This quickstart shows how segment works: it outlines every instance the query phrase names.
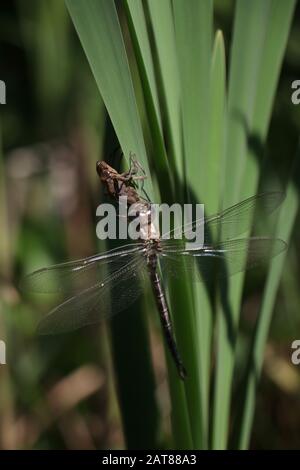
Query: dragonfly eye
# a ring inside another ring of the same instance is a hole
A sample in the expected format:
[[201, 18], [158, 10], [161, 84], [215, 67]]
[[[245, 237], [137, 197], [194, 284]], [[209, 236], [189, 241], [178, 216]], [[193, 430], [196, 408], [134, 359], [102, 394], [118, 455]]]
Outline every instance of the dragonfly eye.
[[101, 161], [97, 161], [96, 166], [96, 170], [101, 179], [104, 175], [105, 177], [108, 172], [107, 169], [107, 166], [105, 162]]

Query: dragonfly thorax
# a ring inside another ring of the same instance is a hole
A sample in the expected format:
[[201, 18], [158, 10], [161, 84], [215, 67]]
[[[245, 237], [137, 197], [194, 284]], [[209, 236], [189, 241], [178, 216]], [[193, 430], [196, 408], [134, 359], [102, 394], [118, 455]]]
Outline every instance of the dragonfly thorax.
[[161, 250], [160, 243], [158, 239], [149, 239], [145, 241], [145, 246], [146, 250], [145, 251], [145, 255], [147, 259], [147, 264], [153, 268], [157, 263], [157, 256]]

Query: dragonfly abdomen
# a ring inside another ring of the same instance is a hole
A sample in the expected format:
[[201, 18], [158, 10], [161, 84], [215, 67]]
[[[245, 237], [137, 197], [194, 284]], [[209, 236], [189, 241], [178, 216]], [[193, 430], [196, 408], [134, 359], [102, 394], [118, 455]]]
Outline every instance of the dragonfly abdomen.
[[171, 353], [176, 364], [180, 377], [184, 380], [187, 374], [179, 353], [176, 342], [174, 336], [170, 315], [166, 297], [164, 291], [162, 287], [161, 280], [157, 271], [157, 256], [154, 254], [149, 256], [148, 262], [148, 266], [150, 277], [152, 289], [159, 313], [161, 323], [168, 346]]

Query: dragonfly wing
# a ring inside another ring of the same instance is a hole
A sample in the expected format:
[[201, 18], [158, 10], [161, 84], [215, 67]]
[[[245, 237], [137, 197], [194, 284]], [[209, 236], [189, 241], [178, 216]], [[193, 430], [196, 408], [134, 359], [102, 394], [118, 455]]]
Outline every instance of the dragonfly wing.
[[287, 248], [286, 243], [281, 239], [257, 237], [253, 237], [246, 239], [229, 240], [215, 244], [211, 246], [207, 246], [202, 249], [179, 250], [161, 251], [160, 256], [161, 264], [163, 273], [175, 277], [182, 275], [182, 267], [189, 272], [191, 280], [199, 281], [197, 280], [207, 281], [218, 278], [222, 278], [257, 266], [269, 261], [272, 257], [276, 256]]
[[218, 236], [223, 240], [229, 239], [233, 239], [251, 229], [253, 222], [253, 217], [256, 209], [259, 209], [265, 215], [272, 213], [283, 201], [285, 194], [282, 192], [266, 192], [251, 197], [234, 205], [215, 215], [202, 219], [195, 220], [180, 227], [162, 236], [165, 240], [174, 238], [176, 232], [182, 234], [187, 240], [191, 239], [192, 234], [195, 234], [197, 230], [202, 228], [204, 237], [204, 244], [210, 244], [213, 237]]
[[130, 262], [125, 266], [118, 270], [101, 282], [94, 285], [88, 288], [59, 305], [47, 314], [40, 322], [38, 326], [38, 332], [41, 334], [55, 334], [75, 330], [84, 326], [96, 323], [104, 319], [112, 316], [125, 309], [135, 301], [143, 291], [143, 288], [140, 281], [145, 278], [147, 270], [144, 258], [141, 257]]
[[83, 290], [102, 281], [107, 275], [119, 270], [127, 264], [131, 260], [140, 255], [143, 251], [143, 245], [138, 243], [135, 246], [131, 244], [83, 259], [60, 264], [40, 269], [31, 273], [24, 278], [21, 285], [22, 290], [27, 291], [41, 293], [75, 293]]

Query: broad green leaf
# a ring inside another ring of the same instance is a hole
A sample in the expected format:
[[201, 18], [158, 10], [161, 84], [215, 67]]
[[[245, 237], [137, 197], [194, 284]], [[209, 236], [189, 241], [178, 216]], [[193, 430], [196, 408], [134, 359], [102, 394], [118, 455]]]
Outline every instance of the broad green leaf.
[[[150, 175], [141, 124], [139, 116], [124, 43], [114, 2], [105, 0], [91, 0], [87, 1], [73, 0], [66, 0], [69, 11], [87, 57], [100, 92], [125, 156], [128, 158], [130, 152], [134, 152], [142, 165], [147, 175]], [[152, 197], [151, 179], [149, 177], [145, 183], [145, 191]]]
[[[259, 161], [264, 144], [269, 122], [270, 111], [281, 66], [283, 54], [290, 25], [294, 2], [284, 3], [270, 0], [263, 2], [255, 0], [251, 3], [251, 8], [242, 0], [238, 0], [236, 6], [233, 40], [232, 40], [229, 82], [225, 172], [223, 205], [228, 206], [256, 192], [259, 178]], [[244, 275], [234, 276], [230, 283], [226, 301], [226, 307], [221, 307], [218, 316], [218, 353], [214, 402], [213, 425], [212, 436], [213, 448], [218, 449], [227, 448], [228, 426], [230, 416], [231, 390], [235, 357], [235, 347], [241, 300]], [[270, 42], [270, 34], [278, 23], [279, 15], [281, 19], [281, 25], [284, 25], [277, 43], [276, 51], [272, 48], [273, 55], [271, 57]], [[263, 90], [268, 90], [266, 99], [262, 100]], [[262, 80], [265, 85], [262, 89]], [[264, 65], [268, 62], [268, 68]]]

